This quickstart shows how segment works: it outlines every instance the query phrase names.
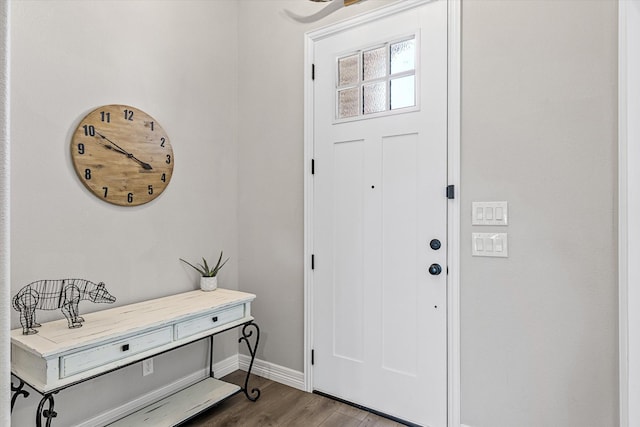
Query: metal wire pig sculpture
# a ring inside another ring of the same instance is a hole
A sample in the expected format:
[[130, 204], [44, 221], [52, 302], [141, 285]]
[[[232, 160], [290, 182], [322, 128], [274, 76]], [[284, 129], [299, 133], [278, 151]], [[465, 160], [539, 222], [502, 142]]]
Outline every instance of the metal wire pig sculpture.
[[24, 335], [34, 334], [38, 332], [35, 328], [42, 326], [36, 320], [36, 309], [47, 310], [60, 309], [68, 321], [68, 328], [80, 328], [84, 320], [79, 314], [78, 307], [79, 301], [88, 300], [95, 303], [113, 303], [117, 299], [109, 293], [102, 282], [97, 284], [85, 279], [60, 279], [58, 280], [40, 280], [26, 285], [13, 297], [12, 304], [14, 309], [20, 312], [20, 322], [22, 326]]

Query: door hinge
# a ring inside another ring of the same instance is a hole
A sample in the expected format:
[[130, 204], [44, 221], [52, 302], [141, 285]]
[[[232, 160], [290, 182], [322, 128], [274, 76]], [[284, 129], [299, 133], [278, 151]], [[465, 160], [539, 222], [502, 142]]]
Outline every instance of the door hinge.
[[311, 159], [311, 173], [312, 175], [315, 174], [315, 160], [313, 159]]
[[455, 197], [455, 189], [454, 185], [448, 185], [446, 188], [446, 197], [449, 199], [454, 199]]
[[313, 348], [311, 351], [311, 364], [314, 365], [315, 363], [315, 354]]
[[315, 80], [315, 64], [311, 64], [311, 76], [312, 80]]
[[311, 256], [311, 269], [314, 270], [315, 264], [315, 257], [313, 253]]

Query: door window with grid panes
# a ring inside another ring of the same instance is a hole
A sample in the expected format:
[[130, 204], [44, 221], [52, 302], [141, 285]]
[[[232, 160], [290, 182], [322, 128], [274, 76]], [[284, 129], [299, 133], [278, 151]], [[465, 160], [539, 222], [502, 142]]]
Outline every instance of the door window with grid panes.
[[375, 114], [392, 113], [404, 109], [416, 106], [416, 37], [414, 35], [398, 41], [391, 42], [350, 53], [337, 58], [336, 95], [336, 112], [335, 117], [337, 121], [359, 119]]

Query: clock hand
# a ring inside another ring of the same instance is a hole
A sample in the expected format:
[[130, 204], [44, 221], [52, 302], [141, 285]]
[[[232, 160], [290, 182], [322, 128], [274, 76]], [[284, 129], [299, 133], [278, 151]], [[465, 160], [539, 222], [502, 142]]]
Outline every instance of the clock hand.
[[107, 141], [116, 148], [110, 146], [104, 145], [107, 148], [125, 155], [133, 160], [137, 162], [146, 170], [150, 170], [153, 168], [149, 164], [142, 161], [138, 159], [132, 154], [123, 149], [105, 136], [100, 133], [96, 131], [96, 134], [100, 136], [103, 139]]
[[108, 145], [102, 144], [104, 148], [120, 153], [126, 155], [127, 157], [129, 153], [128, 153], [117, 148], [113, 147], [110, 145]]
[[120, 153], [128, 157], [137, 162], [146, 170], [152, 170], [152, 169], [151, 165], [140, 160], [131, 154], [119, 148], [115, 148], [109, 145], [102, 144], [104, 148]]
[[[130, 153], [127, 152], [119, 148], [115, 148], [115, 147], [111, 145], [107, 145], [105, 142], [101, 141], [96, 141], [97, 143], [101, 145], [105, 148], [122, 154], [128, 157]], [[98, 136], [110, 142], [111, 144], [111, 141], [107, 140], [109, 139], [98, 133]]]

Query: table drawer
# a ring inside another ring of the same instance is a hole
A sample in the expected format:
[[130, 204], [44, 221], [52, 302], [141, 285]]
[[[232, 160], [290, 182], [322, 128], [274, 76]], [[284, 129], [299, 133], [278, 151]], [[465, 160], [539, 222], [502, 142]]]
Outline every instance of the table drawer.
[[183, 322], [176, 324], [176, 338], [177, 340], [211, 329], [213, 329], [244, 317], [244, 305], [238, 305], [222, 311], [213, 312], [207, 315], [199, 317]]
[[60, 378], [64, 378], [84, 371], [116, 361], [171, 342], [172, 340], [172, 327], [168, 326], [145, 334], [124, 339], [64, 356], [60, 360]]

